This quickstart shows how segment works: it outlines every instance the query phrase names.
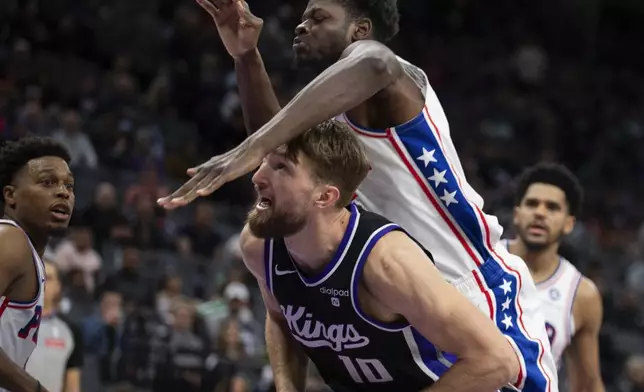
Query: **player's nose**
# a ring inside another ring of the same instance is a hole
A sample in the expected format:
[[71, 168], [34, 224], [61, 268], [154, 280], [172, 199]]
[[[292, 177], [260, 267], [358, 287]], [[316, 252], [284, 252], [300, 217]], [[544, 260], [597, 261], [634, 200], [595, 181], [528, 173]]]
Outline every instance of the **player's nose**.
[[308, 32], [308, 26], [306, 22], [303, 22], [296, 26], [294, 33], [295, 31], [295, 36], [297, 37], [301, 35], [309, 33]]
[[260, 189], [266, 186], [268, 181], [267, 176], [266, 169], [266, 165], [262, 164], [254, 174], [252, 177], [252, 182], [256, 187]]
[[61, 198], [66, 200], [71, 198], [72, 194], [72, 190], [63, 185], [63, 186], [58, 187], [56, 191], [56, 196], [57, 198]]

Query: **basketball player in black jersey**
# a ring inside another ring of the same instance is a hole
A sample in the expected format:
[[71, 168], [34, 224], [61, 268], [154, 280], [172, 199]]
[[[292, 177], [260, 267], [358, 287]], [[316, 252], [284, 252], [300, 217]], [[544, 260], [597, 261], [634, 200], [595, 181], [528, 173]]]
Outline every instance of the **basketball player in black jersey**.
[[336, 121], [327, 121], [267, 156], [253, 178], [259, 200], [250, 213], [241, 237], [241, 246], [245, 262], [259, 282], [268, 312], [266, 331], [267, 344], [278, 392], [304, 392], [307, 356], [313, 361], [328, 385], [335, 391], [475, 391], [479, 392], [496, 391], [511, 380], [518, 371], [518, 362], [511, 347], [491, 321], [454, 288], [442, 279], [431, 258], [403, 229], [380, 216], [360, 209], [351, 203], [353, 193], [370, 168], [360, 143], [346, 126]]
[[[37, 338], [39, 319], [38, 304], [35, 311], [27, 306], [12, 308], [12, 304], [29, 303], [39, 296], [43, 283], [39, 279], [32, 248], [41, 258], [50, 236], [66, 230], [74, 205], [74, 179], [69, 167], [70, 155], [64, 147], [50, 139], [30, 137], [14, 142], [9, 142], [0, 149], [0, 181], [4, 205], [4, 224], [0, 224], [0, 322], [3, 326], [0, 332], [0, 388], [16, 392], [47, 391], [23, 369], [25, 363], [14, 363], [18, 358], [12, 358], [10, 352], [17, 356], [29, 356]], [[12, 320], [2, 320], [3, 316], [11, 319], [11, 312], [24, 312], [31, 311], [35, 314], [27, 326], [13, 325], [23, 315], [18, 313]], [[13, 327], [27, 329], [27, 339], [14, 335]]]

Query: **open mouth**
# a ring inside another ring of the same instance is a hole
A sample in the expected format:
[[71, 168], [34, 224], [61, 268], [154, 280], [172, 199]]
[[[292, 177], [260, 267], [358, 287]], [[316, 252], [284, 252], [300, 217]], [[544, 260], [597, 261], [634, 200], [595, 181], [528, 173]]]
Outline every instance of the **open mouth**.
[[271, 207], [272, 205], [272, 201], [270, 198], [264, 197], [260, 197], [256, 207], [259, 210], [265, 210]]
[[542, 224], [532, 224], [528, 226], [528, 232], [532, 234], [536, 234], [539, 235], [547, 233], [548, 230], [546, 226]]
[[50, 210], [51, 211], [53, 216], [58, 220], [67, 220], [70, 216], [71, 212], [71, 208], [68, 206], [64, 204], [58, 204], [53, 206]]

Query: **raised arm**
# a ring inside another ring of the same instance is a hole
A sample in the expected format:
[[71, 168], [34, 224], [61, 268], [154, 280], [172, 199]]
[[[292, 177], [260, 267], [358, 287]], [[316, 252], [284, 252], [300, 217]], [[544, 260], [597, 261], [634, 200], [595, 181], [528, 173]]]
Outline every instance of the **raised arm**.
[[368, 292], [375, 296], [387, 309], [404, 317], [426, 338], [443, 350], [457, 355], [459, 359], [427, 392], [464, 392], [468, 391], [491, 392], [496, 391], [513, 380], [519, 374], [519, 365], [515, 352], [494, 324], [451, 285], [444, 280], [432, 262], [420, 248], [404, 233], [396, 231], [385, 235], [375, 246], [364, 269], [363, 278]]
[[229, 53], [234, 60], [237, 82], [244, 120], [246, 129], [249, 135], [261, 128], [267, 122], [280, 110], [279, 102], [275, 94], [261, 56], [257, 49], [257, 45], [263, 24], [263, 20], [252, 14], [246, 2], [241, 0], [197, 0], [198, 4], [212, 16], [223, 43]]
[[264, 269], [263, 251], [264, 241], [253, 236], [246, 225], [241, 234], [240, 244], [244, 261], [246, 265], [258, 282], [267, 311], [266, 326], [266, 344], [273, 373], [277, 392], [305, 392], [306, 378], [309, 359], [292, 336], [289, 331], [278, 302], [267, 287]]
[[248, 173], [258, 167], [264, 157], [270, 152], [311, 128], [357, 106], [400, 79], [404, 74], [402, 67], [394, 53], [384, 45], [375, 41], [363, 40], [351, 44], [343, 53], [340, 60], [328, 68], [310, 83], [267, 123], [258, 131], [245, 140], [241, 145], [227, 153], [213, 158], [198, 167], [187, 170], [192, 178], [171, 195], [158, 201], [165, 208], [175, 208], [189, 203], [200, 196], [205, 196], [213, 192], [224, 184]]
[[[10, 295], [11, 288], [14, 284], [25, 276], [26, 270], [25, 265], [32, 265], [32, 255], [29, 245], [25, 236], [20, 230], [12, 226], [6, 225], [0, 225], [0, 258], [0, 296], [5, 297]], [[16, 392], [32, 392], [37, 390], [38, 382], [23, 369], [23, 364], [15, 364], [0, 346], [0, 388]], [[13, 338], [18, 339], [17, 335]]]
[[600, 294], [595, 285], [589, 279], [584, 277], [580, 283], [573, 307], [573, 313], [577, 324], [579, 328], [565, 354], [567, 368], [570, 379], [571, 392], [604, 392], [605, 388], [603, 384], [600, 370], [599, 351], [599, 334], [602, 323], [603, 308]]
[[296, 95], [292, 100], [255, 134], [249, 138], [250, 148], [260, 149], [264, 155], [316, 125], [347, 111], [357, 106], [398, 80], [404, 73], [401, 65], [392, 51], [384, 45], [375, 41], [363, 40], [354, 43], [347, 47], [338, 61], [324, 71]]

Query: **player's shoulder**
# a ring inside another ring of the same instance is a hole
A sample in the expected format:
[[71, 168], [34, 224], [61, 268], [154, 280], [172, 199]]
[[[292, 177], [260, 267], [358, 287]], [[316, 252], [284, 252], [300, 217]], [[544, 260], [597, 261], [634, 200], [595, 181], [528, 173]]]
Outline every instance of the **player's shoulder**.
[[584, 307], [589, 306], [601, 306], [602, 301], [600, 291], [592, 280], [587, 277], [582, 275], [579, 284], [575, 298], [575, 302], [577, 302]]
[[592, 280], [582, 275], [581, 279], [578, 286], [573, 306], [576, 320], [579, 320], [579, 328], [584, 329], [597, 330], [601, 325], [603, 314], [603, 307], [601, 295], [599, 290]]
[[247, 223], [242, 230], [240, 237], [239, 244], [244, 262], [252, 273], [256, 276], [260, 276], [264, 279], [264, 248], [266, 240], [256, 237], [251, 231]]
[[13, 225], [5, 224], [0, 224], [0, 268], [6, 268], [13, 265], [21, 265], [25, 259], [31, 259], [32, 255], [32, 250], [26, 235], [20, 228]]
[[411, 267], [415, 258], [409, 257], [410, 253], [418, 252], [422, 252], [417, 245], [408, 234], [395, 225], [378, 239], [374, 244], [367, 258], [363, 273], [366, 279], [374, 275], [389, 275], [403, 273], [405, 268]]

